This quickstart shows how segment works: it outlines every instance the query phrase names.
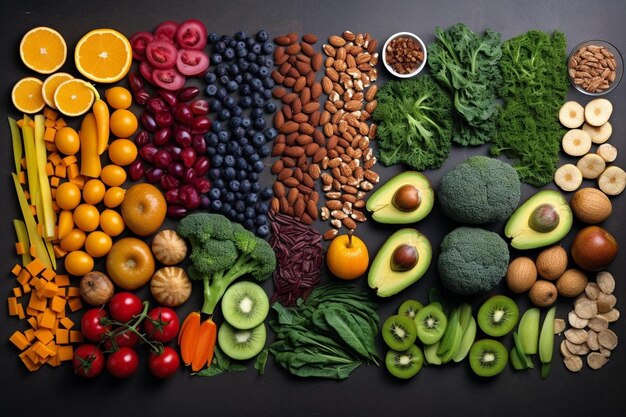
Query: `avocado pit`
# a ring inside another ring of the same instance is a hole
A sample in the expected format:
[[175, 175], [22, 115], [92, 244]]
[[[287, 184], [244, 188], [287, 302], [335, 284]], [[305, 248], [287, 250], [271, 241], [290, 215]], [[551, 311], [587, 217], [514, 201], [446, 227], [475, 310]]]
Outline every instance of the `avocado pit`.
[[559, 225], [560, 217], [556, 208], [551, 204], [539, 204], [533, 211], [530, 216], [528, 222], [529, 227], [534, 230], [541, 233], [547, 233], [553, 231]]
[[398, 272], [402, 272], [407, 271], [411, 269], [417, 264], [419, 256], [417, 250], [414, 246], [407, 244], [400, 244], [394, 251], [391, 258], [391, 270]]
[[420, 196], [419, 191], [416, 187], [411, 184], [407, 184], [402, 186], [395, 192], [392, 200], [392, 204], [400, 211], [408, 212], [416, 210], [420, 204]]

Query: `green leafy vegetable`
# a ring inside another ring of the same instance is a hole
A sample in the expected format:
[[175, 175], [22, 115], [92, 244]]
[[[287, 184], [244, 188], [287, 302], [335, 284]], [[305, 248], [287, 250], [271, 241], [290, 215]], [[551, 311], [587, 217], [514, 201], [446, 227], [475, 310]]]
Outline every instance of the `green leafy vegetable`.
[[353, 286], [329, 284], [314, 289], [307, 301], [299, 300], [296, 307], [288, 308], [276, 303], [272, 307], [277, 314], [277, 318], [270, 321], [270, 325], [276, 334], [276, 341], [270, 346], [269, 350], [278, 364], [294, 375], [302, 377], [319, 377], [335, 379], [345, 379], [364, 362], [378, 364], [379, 358], [376, 350], [375, 341], [379, 326], [379, 318], [375, 309], [376, 305], [368, 300], [367, 293], [355, 290]]
[[437, 38], [428, 48], [428, 64], [435, 79], [453, 94], [454, 102], [455, 129], [453, 140], [460, 145], [478, 145], [491, 141], [496, 132], [496, 120], [498, 111], [497, 92], [503, 81], [498, 64], [502, 55], [501, 34], [488, 28], [482, 36], [475, 33], [461, 22], [444, 30], [438, 27], [435, 30]]
[[216, 376], [225, 372], [239, 372], [244, 371], [247, 369], [244, 365], [231, 363], [231, 362], [228, 356], [224, 354], [216, 345], [213, 358], [209, 367], [202, 370], [192, 375], [196, 376], [207, 377]]
[[388, 165], [403, 163], [419, 171], [426, 169], [432, 169], [439, 168], [448, 157], [451, 145], [452, 135], [452, 105], [450, 97], [434, 81], [430, 76], [421, 76], [413, 79], [400, 81], [393, 80], [384, 84], [379, 91], [377, 97], [378, 105], [373, 115], [374, 120], [380, 122], [377, 133], [380, 158], [383, 164]]
[[265, 348], [258, 354], [255, 363], [254, 367], [260, 375], [263, 375], [265, 371], [265, 368], [269, 354], [269, 349]]
[[566, 39], [564, 33], [556, 32], [549, 34], [534, 30], [526, 33], [506, 41], [502, 47], [503, 54], [500, 64], [503, 79], [503, 83], [500, 94], [504, 101], [498, 117], [497, 128], [498, 132], [493, 141], [491, 151], [492, 155], [504, 155], [515, 160], [515, 167], [522, 181], [541, 188], [551, 182], [557, 167], [560, 145], [563, 129], [558, 120], [558, 110], [565, 100], [568, 88], [566, 61]]

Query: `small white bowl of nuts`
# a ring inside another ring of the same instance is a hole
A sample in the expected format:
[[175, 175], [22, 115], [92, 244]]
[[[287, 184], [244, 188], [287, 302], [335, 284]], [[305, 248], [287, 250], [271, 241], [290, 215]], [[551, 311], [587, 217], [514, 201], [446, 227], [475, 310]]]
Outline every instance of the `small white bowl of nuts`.
[[414, 76], [421, 72], [425, 66], [427, 58], [427, 51], [424, 43], [421, 38], [414, 34], [409, 32], [399, 32], [389, 37], [385, 43], [382, 52], [383, 62], [388, 71], [395, 76], [401, 78], [409, 78]]
[[622, 56], [617, 48], [610, 43], [602, 40], [590, 40], [578, 44], [570, 53], [568, 60], [568, 73], [570, 81], [575, 88], [582, 93], [591, 96], [597, 96], [605, 94], [613, 90], [620, 83], [623, 73], [623, 61]]

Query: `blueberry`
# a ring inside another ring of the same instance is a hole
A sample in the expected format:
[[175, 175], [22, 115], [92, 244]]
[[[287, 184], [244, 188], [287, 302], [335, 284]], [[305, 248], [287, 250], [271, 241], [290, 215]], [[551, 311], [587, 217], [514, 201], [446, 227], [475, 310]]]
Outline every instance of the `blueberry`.
[[253, 123], [253, 127], [258, 130], [261, 131], [266, 128], [266, 122], [264, 118], [262, 117], [258, 117], [260, 118], [256, 118]]
[[267, 41], [265, 42], [264, 43], [262, 49], [264, 54], [268, 55], [273, 53], [274, 51], [274, 46], [272, 42]]
[[258, 64], [254, 63], [251, 63], [248, 69], [248, 73], [249, 72], [252, 74], [256, 74], [258, 72], [259, 68]]
[[224, 52], [224, 58], [228, 60], [231, 60], [235, 58], [235, 52], [233, 49], [229, 47]]
[[[257, 57], [257, 55], [252, 52], [248, 52], [246, 56], [246, 61], [247, 59], [248, 63], [252, 63], [256, 61]], [[246, 71], [248, 68], [250, 67], [246, 67]]]
[[222, 100], [229, 95], [225, 89], [226, 88], [219, 88], [216, 93], [215, 95], [216, 99], [221, 100]]
[[259, 30], [261, 31], [257, 32], [255, 36], [258, 41], [260, 42], [264, 42], [268, 40], [269, 38], [269, 34], [264, 30]]
[[262, 118], [264, 114], [263, 110], [258, 108], [254, 108], [251, 112], [250, 117], [254, 119]]
[[235, 219], [238, 213], [233, 209], [232, 208], [226, 212], [227, 217], [229, 217], [231, 219]]
[[239, 192], [235, 192], [235, 199], [238, 200], [242, 200], [243, 196], [243, 193]]
[[269, 210], [269, 206], [267, 202], [262, 202], [257, 205], [257, 213], [262, 214], [266, 214]]
[[265, 106], [267, 101], [262, 96], [258, 96], [254, 98], [253, 102], [253, 106], [257, 108], [262, 111], [261, 109]]
[[254, 78], [251, 82], [251, 88], [255, 91], [261, 91], [264, 89], [263, 84], [261, 80], [257, 78]]
[[219, 40], [221, 41], [216, 42], [214, 47], [215, 51], [219, 53], [219, 54], [223, 53], [226, 49], [227, 45], [226, 44], [223, 40]]
[[212, 157], [212, 156], [216, 154], [216, 149], [213, 147], [209, 147], [206, 151], [206, 153], [207, 155]]
[[256, 214], [254, 207], [246, 207], [244, 213], [248, 219], [254, 219], [254, 218]]
[[226, 108], [231, 109], [235, 107], [236, 105], [236, 100], [235, 98], [231, 96], [228, 96], [223, 99], [223, 103]]
[[233, 203], [235, 200], [235, 195], [232, 191], [228, 191], [224, 196], [224, 201], [225, 201], [229, 203]]
[[219, 38], [218, 34], [214, 32], [212, 32], [208, 34], [208, 42], [211, 43], [216, 43]]
[[237, 40], [235, 39], [230, 39], [228, 43], [227, 42], [228, 46], [229, 47], [234, 49], [237, 44]]
[[239, 43], [238, 41], [235, 47], [236, 50], [245, 50], [246, 48], [246, 46], [245, 42], [242, 41], [242, 39], [239, 39]]
[[229, 213], [232, 208], [232, 204], [228, 203], [223, 203], [222, 208], [222, 212], [225, 213]]
[[240, 92], [241, 96], [249, 98], [252, 105], [252, 100], [250, 96], [252, 91], [251, 92], [251, 88], [249, 84], [243, 84], [241, 87]]
[[257, 147], [259, 147], [265, 144], [266, 142], [265, 137], [262, 132], [258, 132], [253, 136], [252, 141], [253, 145]]
[[236, 172], [233, 167], [227, 167], [221, 171], [221, 178], [222, 178], [227, 181], [228, 181], [235, 178]]
[[247, 128], [251, 126], [251, 119], [249, 117], [246, 117], [242, 118], [242, 126], [243, 128]]
[[247, 33], [243, 31], [238, 31], [234, 36], [235, 39], [239, 41], [243, 41], [249, 37]]
[[208, 84], [205, 89], [205, 92], [207, 96], [211, 97], [215, 96], [218, 90], [217, 86], [214, 84]]
[[254, 220], [245, 215], [245, 212], [243, 216], [248, 217], [244, 220], [243, 225], [245, 229], [249, 230], [253, 229], [254, 225]]
[[221, 173], [220, 169], [216, 168], [211, 168], [209, 172], [209, 177], [211, 180], [215, 180], [221, 177]]
[[217, 78], [215, 74], [212, 72], [206, 72], [204, 76], [204, 80], [207, 84], [211, 84], [215, 82]]
[[[254, 193], [258, 193], [261, 189], [261, 185], [258, 182], [254, 182], [252, 185], [251, 191]], [[258, 175], [257, 173], [253, 173], [251, 174], [251, 178], [252, 180], [252, 175], [256, 175], [256, 181], [258, 180]]]
[[249, 36], [245, 41], [247, 47], [251, 47], [255, 42], [255, 39], [253, 37]]
[[258, 198], [256, 193], [248, 193], [245, 198], [245, 201], [246, 205], [251, 206], [255, 206], [257, 202]]
[[268, 200], [272, 198], [273, 196], [273, 189], [270, 187], [265, 187], [262, 191], [260, 195], [261, 199], [264, 200]]
[[245, 202], [241, 200], [237, 200], [233, 205], [233, 208], [239, 213], [243, 215], [244, 212], [246, 207]]
[[245, 58], [247, 56], [248, 52], [245, 48], [245, 47], [241, 49], [237, 49], [236, 52], [237, 57], [241, 58]]
[[226, 155], [224, 159], [224, 165], [228, 167], [234, 167], [235, 165], [236, 160], [234, 156], [232, 155]]
[[246, 83], [250, 83], [254, 77], [253, 76], [253, 75], [248, 72], [247, 72], [243, 74], [243, 82]]
[[264, 167], [264, 163], [261, 161], [256, 161], [255, 163], [254, 161], [253, 168], [254, 172], [255, 172], [259, 173], [263, 171]]
[[220, 190], [224, 188], [225, 184], [224, 180], [221, 178], [220, 178], [216, 180], [213, 185], [214, 185], [214, 188], [220, 189]]
[[221, 122], [221, 121], [216, 120], [212, 122], [211, 129], [212, 132], [217, 133], [224, 130], [224, 128]]
[[207, 146], [212, 147], [216, 147], [219, 142], [218, 138], [216, 133], [212, 132], [212, 133], [206, 135], [205, 139], [206, 139]]
[[276, 112], [277, 110], [277, 106], [275, 102], [269, 101], [268, 101], [265, 107], [265, 110], [267, 114], [271, 114]]
[[[258, 64], [266, 67], [271, 69], [274, 65], [274, 62], [272, 58], [264, 56], [262, 56], [262, 61], [261, 59], [257, 60], [257, 62]], [[268, 74], [269, 76], [269, 71]]]
[[218, 167], [222, 166], [223, 162], [223, 156], [219, 154], [217, 154], [212, 157], [212, 166], [214, 167]]
[[211, 203], [211, 209], [215, 212], [220, 212], [222, 208], [222, 202], [219, 200], [213, 200]]
[[[220, 101], [218, 100], [212, 100], [209, 107], [211, 112], [213, 112], [215, 113], [220, 111], [222, 107], [222, 105]], [[213, 123], [214, 126], [215, 122], [215, 120]]]
[[241, 157], [240, 157], [237, 159], [236, 166], [237, 169], [246, 169], [247, 165], [247, 162], [245, 158]]
[[263, 65], [259, 67], [258, 74], [261, 77], [267, 77], [270, 73], [270, 72], [269, 68]]
[[229, 140], [229, 136], [227, 131], [223, 130], [217, 134], [219, 142], [223, 143], [227, 142]]
[[220, 120], [224, 121], [228, 120], [231, 116], [230, 111], [227, 109], [225, 108], [220, 111], [218, 116]]
[[243, 76], [241, 74], [237, 74], [234, 78], [234, 81], [239, 84], [241, 84], [243, 81]]
[[273, 140], [277, 137], [278, 133], [276, 129], [272, 127], [268, 127], [270, 128], [265, 129], [263, 133], [268, 140]]
[[209, 193], [209, 197], [213, 200], [219, 200], [221, 196], [221, 194], [220, 190], [214, 187], [210, 189]]
[[248, 139], [244, 136], [240, 138], [239, 137], [238, 142], [242, 147], [249, 144], [249, 143]]
[[234, 179], [229, 182], [229, 186], [230, 190], [235, 192], [239, 191], [240, 187], [240, 183], [238, 180]]
[[221, 77], [227, 74], [228, 70], [228, 68], [226, 64], [220, 63], [222, 64], [217, 65], [215, 69], [215, 74], [217, 77]]
[[227, 82], [226, 87], [227, 91], [232, 92], [236, 91], [238, 88], [238, 83], [233, 80], [231, 80]]
[[248, 172], [245, 170], [239, 170], [237, 176], [238, 179], [241, 180], [246, 179], [248, 175]]
[[253, 146], [251, 145], [247, 145], [243, 147], [242, 152], [244, 156], [250, 156], [254, 154], [255, 152], [255, 150]]
[[271, 151], [271, 150], [270, 146], [266, 144], [267, 145], [264, 145], [258, 149], [258, 153], [260, 157], [266, 157], [270, 155]]
[[243, 213], [239, 213], [235, 219], [237, 222], [241, 223], [245, 222], [245, 217]]
[[272, 93], [271, 89], [264, 89], [261, 94], [264, 99], [268, 100], [272, 97]]
[[264, 87], [268, 89], [273, 89], [271, 88], [275, 87], [275, 81], [270, 77], [265, 77], [267, 78], [263, 79], [263, 83]]
[[258, 43], [256, 43], [252, 45], [251, 50], [253, 53], [258, 55], [262, 53], [262, 45]]
[[232, 134], [233, 138], [238, 139], [242, 138], [245, 134], [245, 130], [243, 127], [239, 126], [235, 128], [234, 127]]
[[241, 117], [234, 116], [236, 117], [232, 117], [229, 122], [229, 125], [231, 129], [234, 128], [241, 126]]
[[247, 179], [243, 179], [240, 184], [241, 188], [240, 186], [241, 191], [246, 193], [250, 191], [252, 183]]
[[258, 227], [256, 233], [259, 237], [265, 237], [269, 235], [269, 227], [265, 224]]
[[226, 148], [226, 144], [224, 143], [220, 143], [216, 148], [217, 154], [222, 155], [222, 156], [227, 154]]
[[255, 219], [255, 223], [260, 226], [266, 224], [267, 224], [268, 220], [267, 216], [263, 214], [259, 214]]
[[[239, 102], [239, 105], [244, 108], [248, 108], [252, 106], [253, 101], [252, 98], [247, 95], [246, 95], [242, 97]], [[242, 89], [246, 87], [250, 88], [247, 86], [243, 86]]]

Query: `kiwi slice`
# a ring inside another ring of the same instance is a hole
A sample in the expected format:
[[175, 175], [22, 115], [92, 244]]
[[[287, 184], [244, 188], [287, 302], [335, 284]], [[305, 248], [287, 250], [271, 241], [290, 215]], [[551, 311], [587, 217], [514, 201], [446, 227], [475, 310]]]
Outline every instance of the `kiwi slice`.
[[423, 304], [416, 300], [409, 299], [405, 301], [399, 306], [398, 310], [398, 314], [410, 317], [412, 319], [414, 319], [416, 314], [419, 310], [423, 308]]
[[515, 301], [508, 297], [503, 295], [495, 295], [484, 302], [478, 310], [477, 319], [478, 324], [481, 330], [486, 334], [493, 337], [500, 337], [505, 335], [512, 331], [517, 323], [519, 318], [519, 310]]
[[258, 326], [264, 321], [268, 314], [269, 310], [269, 299], [264, 289], [259, 285], [249, 281], [241, 281], [229, 287], [223, 296], [221, 304], [223, 314], [226, 321], [231, 325], [237, 329], [244, 330], [251, 329]]
[[406, 316], [398, 315], [391, 315], [384, 323], [382, 327], [382, 335], [385, 342], [391, 349], [398, 351], [403, 351], [408, 349], [416, 341], [417, 335], [417, 331], [414, 320]]
[[443, 335], [446, 329], [448, 320], [444, 312], [435, 303], [431, 303], [418, 311], [414, 319], [417, 327], [417, 335], [421, 342], [427, 345], [433, 344], [439, 341]]
[[498, 341], [491, 339], [483, 339], [475, 342], [472, 346], [469, 353], [469, 360], [470, 366], [476, 375], [483, 377], [491, 377], [497, 375], [505, 368], [508, 361], [508, 352], [504, 345]]
[[386, 355], [385, 360], [385, 364], [388, 371], [394, 376], [401, 379], [407, 379], [416, 375], [420, 370], [424, 362], [424, 356], [420, 348], [415, 345], [411, 345], [407, 350], [403, 351], [389, 350]]
[[267, 335], [266, 331], [265, 324], [261, 324], [255, 328], [243, 330], [238, 330], [226, 322], [219, 327], [218, 338], [219, 346], [224, 353], [231, 358], [237, 360], [244, 360], [249, 359], [261, 352], [265, 344]]

